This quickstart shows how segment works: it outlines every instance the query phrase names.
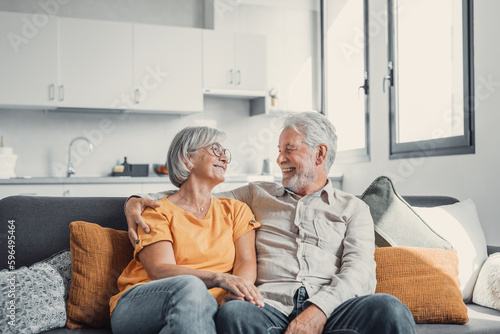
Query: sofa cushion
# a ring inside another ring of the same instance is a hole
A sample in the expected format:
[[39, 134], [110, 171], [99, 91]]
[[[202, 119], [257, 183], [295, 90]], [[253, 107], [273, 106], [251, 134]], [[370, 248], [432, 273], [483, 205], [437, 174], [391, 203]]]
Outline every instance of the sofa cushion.
[[117, 279], [133, 257], [133, 248], [128, 238], [127, 232], [102, 227], [96, 224], [80, 221], [70, 223], [70, 243], [72, 267], [72, 279], [67, 309], [67, 326], [72, 329], [87, 327], [109, 327], [110, 314], [109, 303], [110, 297], [118, 293]]
[[0, 306], [0, 318], [3, 319], [0, 323], [0, 333], [21, 333], [26, 334], [39, 332], [64, 326], [66, 319], [66, 309], [64, 295], [65, 290], [62, 277], [55, 268], [44, 260], [27, 267], [23, 267], [10, 271], [6, 269], [0, 271], [0, 296], [2, 296]]
[[482, 267], [477, 279], [477, 281], [473, 293], [473, 302], [477, 304], [495, 309], [500, 311], [500, 253], [496, 253], [491, 255], [490, 255]]
[[395, 296], [408, 306], [414, 317], [416, 323], [464, 323], [468, 322], [467, 309], [462, 299], [458, 277], [458, 261], [456, 250], [446, 250], [415, 247], [383, 247], [375, 250], [377, 284], [376, 293], [387, 293]]
[[374, 221], [375, 231], [375, 242], [377, 247], [398, 246], [419, 247], [432, 248], [451, 249], [452, 245], [434, 231], [413, 211], [411, 207], [397, 192], [391, 180], [388, 177], [382, 176], [372, 182], [372, 183], [360, 197], [369, 207]]
[[426, 222], [432, 229], [448, 240], [457, 251], [459, 262], [459, 276], [464, 302], [470, 302], [472, 298], [473, 289], [481, 267], [488, 257], [485, 237], [478, 216], [476, 207], [473, 201], [469, 199], [464, 201], [449, 205], [440, 206], [432, 208], [413, 208]]

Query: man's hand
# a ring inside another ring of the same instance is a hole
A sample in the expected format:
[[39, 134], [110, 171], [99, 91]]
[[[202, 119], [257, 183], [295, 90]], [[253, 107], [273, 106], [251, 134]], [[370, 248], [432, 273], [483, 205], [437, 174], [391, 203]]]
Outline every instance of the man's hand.
[[314, 333], [321, 334], [325, 325], [327, 320], [326, 316], [321, 309], [316, 306], [313, 304], [308, 307], [291, 322], [286, 330], [285, 334], [309, 334]]
[[137, 225], [141, 226], [146, 233], [150, 232], [149, 228], [142, 218], [141, 215], [145, 208], [150, 207], [156, 208], [160, 206], [159, 204], [152, 200], [146, 198], [142, 198], [132, 197], [126, 203], [125, 208], [125, 212], [127, 221], [128, 229], [128, 236], [130, 241], [134, 247], [138, 238], [137, 231]]

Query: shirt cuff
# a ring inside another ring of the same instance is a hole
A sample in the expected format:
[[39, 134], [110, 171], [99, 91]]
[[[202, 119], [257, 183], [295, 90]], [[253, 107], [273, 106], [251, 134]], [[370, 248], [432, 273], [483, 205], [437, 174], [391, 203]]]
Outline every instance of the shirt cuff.
[[306, 305], [314, 304], [323, 311], [328, 319], [333, 312], [343, 301], [338, 300], [331, 295], [327, 292], [323, 291], [320, 291], [312, 297], [311, 297], [306, 301]]

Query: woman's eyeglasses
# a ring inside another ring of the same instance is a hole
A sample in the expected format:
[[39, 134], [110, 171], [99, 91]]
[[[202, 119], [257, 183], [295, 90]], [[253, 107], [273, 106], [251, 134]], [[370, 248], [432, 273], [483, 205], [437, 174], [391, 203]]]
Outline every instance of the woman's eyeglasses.
[[224, 149], [219, 143], [216, 142], [211, 145], [211, 147], [213, 152], [216, 156], [220, 158], [223, 154], [227, 157], [227, 163], [228, 165], [231, 161], [231, 153], [228, 149]]

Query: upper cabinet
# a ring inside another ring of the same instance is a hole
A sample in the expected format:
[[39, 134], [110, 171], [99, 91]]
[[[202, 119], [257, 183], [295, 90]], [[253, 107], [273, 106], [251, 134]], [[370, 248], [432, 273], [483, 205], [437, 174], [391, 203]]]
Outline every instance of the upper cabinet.
[[200, 29], [134, 24], [134, 109], [140, 110], [155, 111], [199, 112], [203, 111], [202, 72], [202, 33]]
[[264, 96], [267, 90], [266, 80], [267, 62], [267, 41], [266, 36], [261, 35], [225, 32], [206, 30], [203, 33], [203, 85], [205, 93], [235, 95]]
[[46, 109], [67, 108], [110, 110], [126, 110], [132, 112], [145, 112], [179, 114], [203, 111], [202, 70], [202, 37], [200, 29], [146, 25], [118, 22], [68, 18], [43, 17], [44, 22], [35, 21], [38, 16], [0, 11], [0, 35], [7, 38], [0, 38], [0, 107], [15, 108], [42, 108]]
[[115, 101], [123, 96], [127, 96], [131, 94], [133, 83], [133, 55], [132, 24], [128, 23], [65, 18], [59, 18], [59, 80], [58, 93], [59, 107], [107, 109], [116, 108]]
[[42, 21], [34, 20], [42, 17], [20, 13], [12, 13], [0, 12], [0, 62], [0, 105], [8, 107], [21, 105], [32, 108], [54, 108], [57, 104], [56, 90], [57, 86], [57, 18], [45, 16]]

